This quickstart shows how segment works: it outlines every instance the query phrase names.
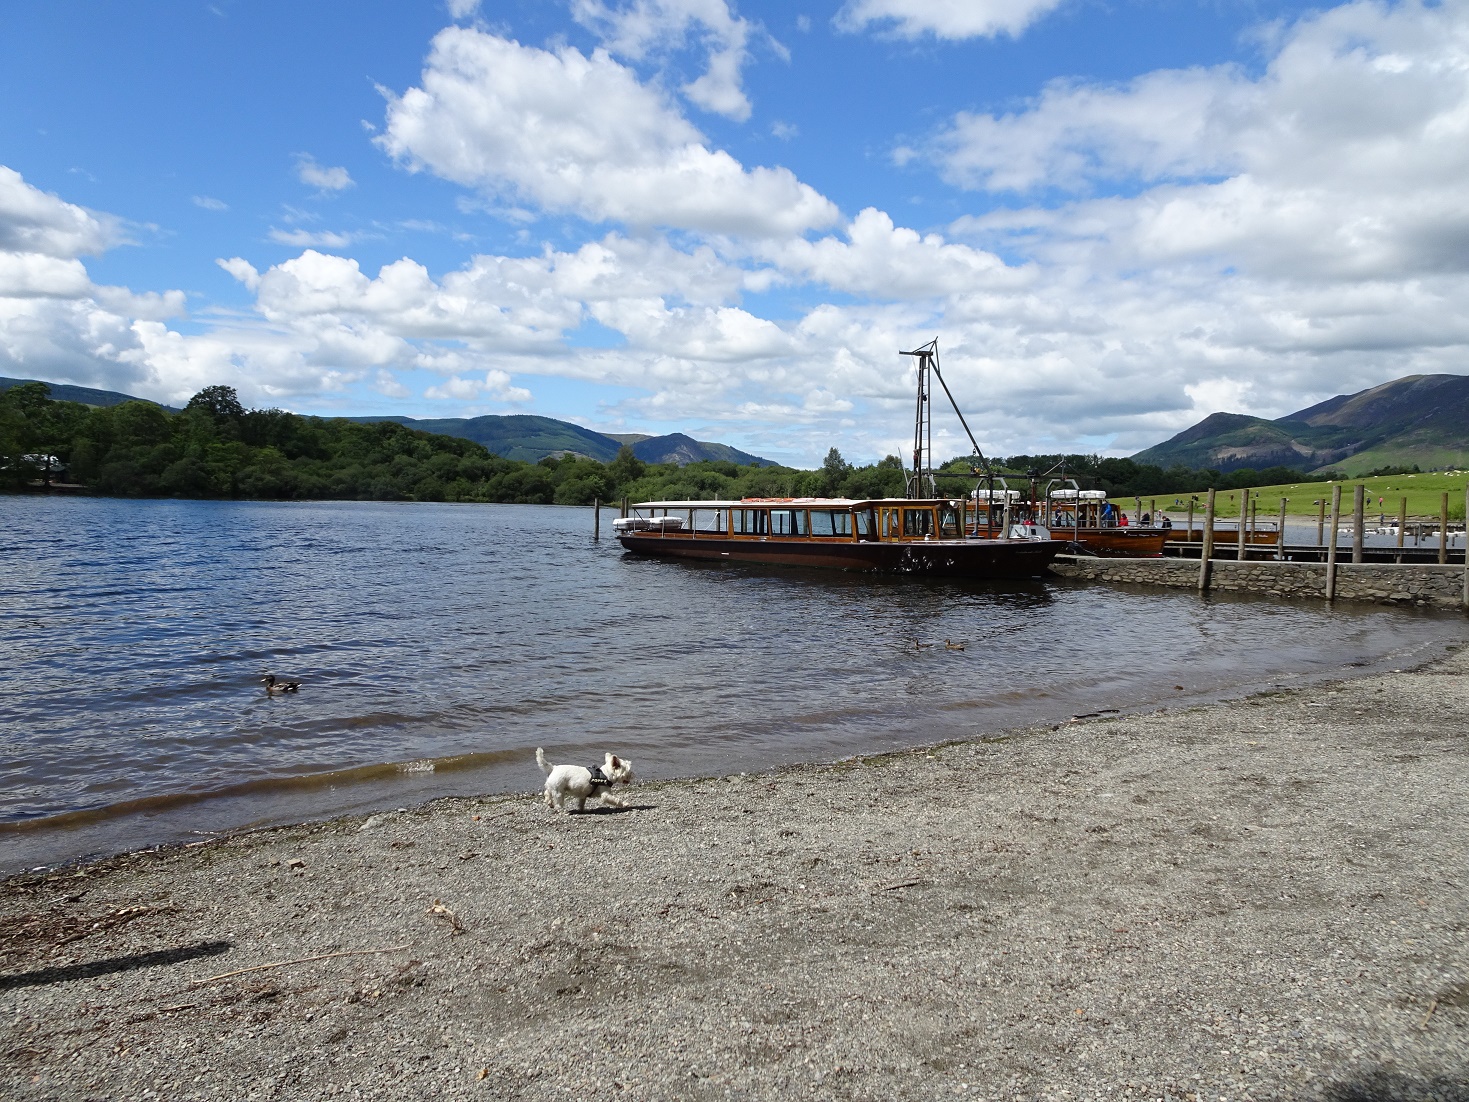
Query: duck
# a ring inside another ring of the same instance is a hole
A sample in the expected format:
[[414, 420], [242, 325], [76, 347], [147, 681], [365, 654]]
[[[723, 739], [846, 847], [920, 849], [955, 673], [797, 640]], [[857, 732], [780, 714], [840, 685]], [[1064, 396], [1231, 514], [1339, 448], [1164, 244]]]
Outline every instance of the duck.
[[295, 680], [282, 681], [277, 679], [273, 673], [267, 673], [260, 679], [264, 685], [267, 694], [272, 695], [299, 692], [300, 682]]
[[929, 648], [934, 645], [930, 643], [925, 643], [914, 639], [914, 644], [915, 650], [919, 650]]
[[946, 650], [955, 651], [964, 651], [966, 647], [965, 642], [954, 642], [945, 638], [944, 643]]

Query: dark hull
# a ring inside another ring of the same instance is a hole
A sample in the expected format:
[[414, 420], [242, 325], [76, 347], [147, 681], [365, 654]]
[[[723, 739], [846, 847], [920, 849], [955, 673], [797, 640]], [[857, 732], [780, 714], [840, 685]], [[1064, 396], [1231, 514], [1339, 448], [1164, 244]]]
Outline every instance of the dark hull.
[[1046, 574], [1048, 565], [1066, 545], [1059, 541], [948, 540], [898, 543], [805, 540], [704, 538], [695, 536], [624, 533], [617, 537], [627, 550], [652, 556], [824, 568], [915, 575], [997, 579], [1033, 578]]
[[[1172, 530], [1157, 528], [1084, 528], [1078, 529], [1058, 526], [1049, 529], [1054, 540], [1072, 544], [1082, 553], [1103, 557], [1156, 557], [1162, 555], [1165, 543], [1170, 539]], [[981, 534], [986, 530], [981, 526]]]

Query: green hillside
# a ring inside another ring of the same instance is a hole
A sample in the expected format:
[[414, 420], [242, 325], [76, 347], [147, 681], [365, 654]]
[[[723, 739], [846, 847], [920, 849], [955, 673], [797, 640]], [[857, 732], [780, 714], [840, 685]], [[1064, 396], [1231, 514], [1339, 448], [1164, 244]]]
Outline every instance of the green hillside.
[[[1450, 518], [1458, 520], [1464, 519], [1466, 487], [1469, 483], [1469, 469], [1448, 472], [1378, 476], [1340, 481], [1343, 490], [1342, 515], [1351, 513], [1355, 485], [1361, 483], [1364, 487], [1368, 513], [1374, 517], [1381, 513], [1396, 517], [1403, 498], [1407, 498], [1407, 511], [1410, 517], [1438, 517], [1442, 504], [1442, 494], [1448, 492]], [[1251, 495], [1258, 495], [1260, 515], [1266, 518], [1277, 515], [1281, 498], [1288, 499], [1287, 512], [1292, 515], [1316, 516], [1319, 500], [1330, 504], [1333, 482], [1306, 482], [1250, 487]], [[1216, 515], [1222, 518], [1237, 518], [1243, 498], [1242, 490], [1221, 490], [1216, 495]], [[1177, 495], [1171, 493], [1145, 496], [1143, 508], [1151, 508], [1151, 500], [1156, 500], [1161, 511], [1180, 512], [1186, 509], [1190, 494]], [[1136, 510], [1135, 497], [1120, 496], [1113, 499], [1117, 506], [1131, 514]], [[1198, 510], [1202, 510], [1203, 494], [1198, 494]]]
[[354, 417], [345, 419], [359, 423], [390, 422], [417, 430], [465, 439], [481, 445], [493, 454], [525, 462], [535, 462], [547, 456], [572, 453], [607, 462], [614, 458], [621, 444], [609, 437], [564, 421], [535, 415], [486, 415], [473, 418], [418, 419], [406, 417]]
[[1274, 466], [1320, 471], [1330, 468], [1348, 476], [1388, 466], [1418, 466], [1426, 470], [1469, 465], [1469, 376], [1438, 374], [1409, 376], [1350, 395], [1343, 395], [1275, 420], [1225, 413], [1214, 414], [1172, 438], [1132, 457], [1137, 463], [1227, 471]]
[[[48, 384], [50, 394], [54, 400], [80, 403], [88, 406], [102, 408], [115, 406], [130, 401], [148, 401], [123, 393], [66, 384]], [[37, 380], [29, 380], [0, 377], [0, 394], [10, 389]], [[165, 409], [173, 409], [164, 405]]]

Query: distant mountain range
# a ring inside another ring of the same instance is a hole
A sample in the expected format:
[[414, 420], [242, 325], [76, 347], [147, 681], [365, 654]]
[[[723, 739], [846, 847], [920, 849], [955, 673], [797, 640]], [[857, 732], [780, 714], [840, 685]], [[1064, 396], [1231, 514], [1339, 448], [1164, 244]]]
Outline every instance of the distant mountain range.
[[1310, 471], [1333, 468], [1351, 477], [1379, 467], [1417, 465], [1424, 469], [1469, 466], [1469, 377], [1455, 374], [1411, 375], [1350, 395], [1342, 395], [1275, 420], [1218, 412], [1168, 440], [1130, 457], [1140, 463], [1227, 471], [1283, 466]]
[[[122, 393], [67, 384], [46, 383], [54, 400], [76, 402], [96, 407], [110, 407], [130, 401], [149, 401]], [[38, 380], [19, 379], [0, 377], [0, 394], [17, 385]], [[165, 406], [161, 408], [177, 411], [172, 407]]]
[[[776, 466], [774, 462], [719, 443], [697, 441], [681, 432], [657, 437], [644, 434], [602, 434], [565, 421], [533, 415], [488, 415], [474, 418], [417, 419], [399, 416], [353, 417], [344, 419], [361, 423], [393, 422], [421, 431], [457, 437], [479, 443], [493, 453], [511, 459], [534, 462], [549, 455], [576, 453], [604, 462], [612, 460], [624, 443], [631, 444], [635, 455], [644, 462], [686, 464], [699, 461], [722, 460], [742, 465]], [[47, 383], [53, 399], [104, 407], [131, 401], [148, 401], [127, 394], [72, 385]], [[0, 377], [0, 392], [25, 382], [36, 381]]]

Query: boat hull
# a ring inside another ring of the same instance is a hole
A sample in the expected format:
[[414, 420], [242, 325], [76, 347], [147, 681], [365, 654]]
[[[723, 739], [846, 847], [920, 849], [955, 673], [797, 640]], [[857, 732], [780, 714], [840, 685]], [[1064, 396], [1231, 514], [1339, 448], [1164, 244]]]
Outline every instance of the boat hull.
[[1067, 546], [1060, 540], [951, 540], [892, 542], [706, 538], [697, 536], [621, 533], [617, 537], [627, 551], [658, 557], [812, 567], [895, 574], [990, 579], [1034, 578], [1046, 574], [1050, 562]]
[[[1049, 529], [1054, 540], [1068, 544], [1079, 553], [1105, 557], [1158, 557], [1162, 555], [1165, 543], [1171, 538], [1171, 530], [1158, 528], [1073, 528], [1058, 526]], [[982, 525], [979, 532], [984, 535], [987, 531]], [[994, 529], [989, 529], [991, 537], [998, 532]]]

